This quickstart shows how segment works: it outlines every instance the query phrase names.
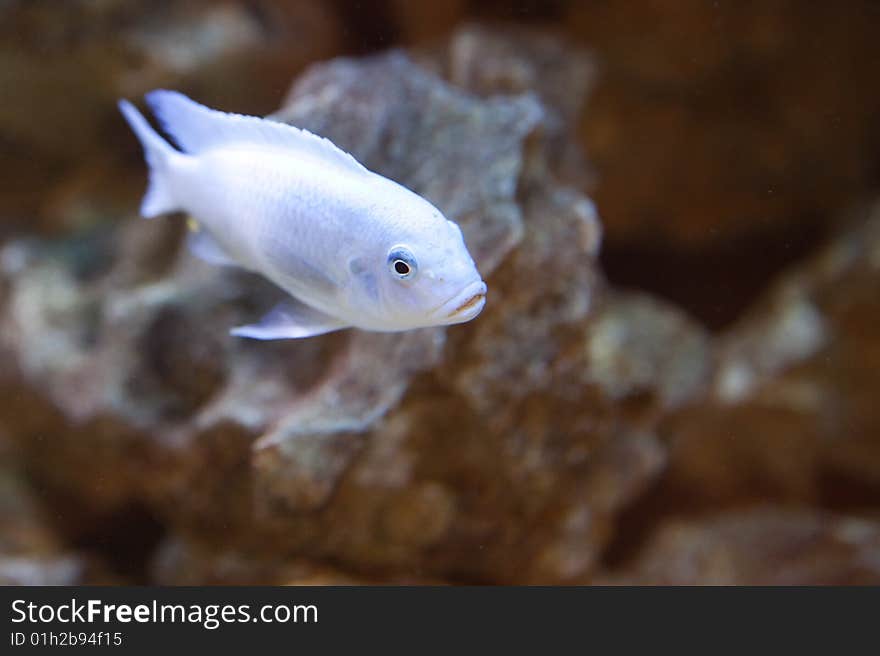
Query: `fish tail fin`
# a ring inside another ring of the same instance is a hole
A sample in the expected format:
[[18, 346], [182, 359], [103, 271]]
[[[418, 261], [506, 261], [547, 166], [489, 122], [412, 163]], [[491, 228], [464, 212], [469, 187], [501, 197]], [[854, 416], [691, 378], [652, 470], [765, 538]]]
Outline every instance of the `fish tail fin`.
[[173, 160], [183, 155], [176, 150], [152, 128], [142, 114], [127, 100], [119, 100], [118, 107], [131, 128], [142, 144], [146, 161], [149, 167], [149, 181], [147, 190], [141, 204], [141, 215], [145, 218], [153, 218], [161, 214], [177, 210], [181, 208], [173, 197], [168, 183], [169, 173]]

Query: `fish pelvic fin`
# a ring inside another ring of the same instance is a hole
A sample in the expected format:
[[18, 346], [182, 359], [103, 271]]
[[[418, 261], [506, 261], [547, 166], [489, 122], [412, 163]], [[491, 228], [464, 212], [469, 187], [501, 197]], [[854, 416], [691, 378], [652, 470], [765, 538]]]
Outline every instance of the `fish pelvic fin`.
[[176, 150], [152, 128], [140, 112], [128, 101], [120, 100], [118, 105], [121, 112], [142, 145], [146, 161], [149, 167], [149, 180], [148, 187], [141, 204], [140, 213], [145, 218], [153, 218], [159, 215], [181, 209], [173, 197], [168, 182], [173, 161], [183, 155]]
[[346, 321], [330, 316], [295, 299], [289, 299], [280, 303], [256, 324], [236, 327], [230, 331], [230, 335], [261, 340], [288, 339], [304, 338], [319, 335], [349, 327]]

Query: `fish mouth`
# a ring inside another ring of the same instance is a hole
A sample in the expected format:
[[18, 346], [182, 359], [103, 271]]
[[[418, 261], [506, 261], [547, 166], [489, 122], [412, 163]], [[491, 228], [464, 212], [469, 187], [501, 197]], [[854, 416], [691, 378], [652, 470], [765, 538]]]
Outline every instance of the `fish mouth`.
[[454, 297], [445, 303], [434, 314], [445, 323], [450, 324], [469, 321], [478, 315], [484, 307], [487, 289], [486, 284], [481, 280], [470, 284]]

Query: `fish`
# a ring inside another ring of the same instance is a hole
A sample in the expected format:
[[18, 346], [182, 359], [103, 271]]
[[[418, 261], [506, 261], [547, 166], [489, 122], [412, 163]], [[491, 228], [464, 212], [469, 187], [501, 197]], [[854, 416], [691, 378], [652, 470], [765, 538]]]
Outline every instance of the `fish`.
[[466, 245], [460, 227], [426, 199], [402, 185], [368, 169], [326, 138], [276, 120], [212, 110], [175, 91], [160, 89], [146, 93], [146, 101], [161, 128], [174, 141], [175, 147], [159, 134], [131, 102], [120, 99], [118, 108], [141, 143], [149, 170], [147, 188], [139, 210], [144, 219], [181, 211], [190, 216], [187, 244], [193, 255], [214, 265], [233, 266], [262, 275], [287, 293], [285, 299], [255, 323], [232, 328], [231, 335], [262, 340], [305, 338], [347, 328], [381, 332], [394, 332], [464, 323], [478, 316], [486, 303], [487, 288]]

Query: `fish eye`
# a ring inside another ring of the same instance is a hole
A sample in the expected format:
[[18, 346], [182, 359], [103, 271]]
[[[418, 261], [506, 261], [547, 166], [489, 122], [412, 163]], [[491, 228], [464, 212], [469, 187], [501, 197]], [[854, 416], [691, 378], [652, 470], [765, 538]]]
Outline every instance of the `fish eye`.
[[387, 260], [389, 268], [394, 276], [400, 279], [410, 279], [416, 275], [418, 269], [418, 265], [414, 256], [410, 250], [401, 246], [395, 246], [389, 252]]

